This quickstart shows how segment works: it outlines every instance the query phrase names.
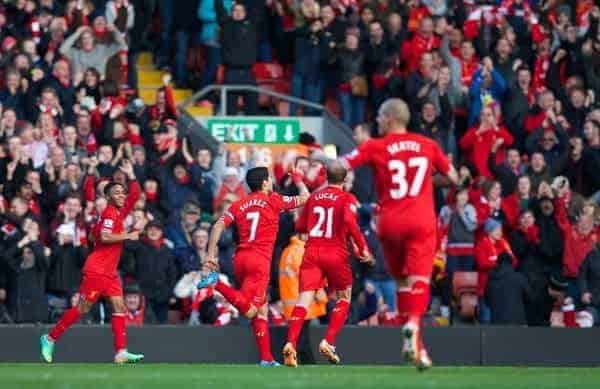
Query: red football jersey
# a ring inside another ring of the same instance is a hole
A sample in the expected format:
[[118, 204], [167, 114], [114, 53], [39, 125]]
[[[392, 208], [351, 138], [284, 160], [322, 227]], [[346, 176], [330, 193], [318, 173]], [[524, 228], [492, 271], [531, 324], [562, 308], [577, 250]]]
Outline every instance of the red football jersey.
[[101, 242], [100, 236], [101, 232], [105, 232], [118, 234], [124, 232], [124, 221], [127, 216], [132, 210], [140, 195], [141, 189], [137, 181], [130, 181], [129, 185], [128, 194], [124, 206], [120, 210], [112, 205], [108, 205], [101, 215], [92, 233], [94, 236], [95, 246], [93, 250], [87, 258], [83, 268], [83, 273], [91, 273], [111, 276], [115, 274], [121, 255], [123, 242], [107, 244]]
[[312, 194], [305, 205], [296, 224], [296, 231], [309, 234], [305, 248], [316, 247], [328, 247], [335, 246], [346, 251], [348, 236], [352, 237], [360, 252], [366, 248], [366, 242], [358, 226], [356, 213], [358, 202], [354, 196], [338, 187], [329, 186]]
[[282, 196], [274, 192], [269, 195], [262, 192], [254, 192], [239, 200], [233, 203], [227, 212], [221, 217], [227, 227], [235, 223], [238, 229], [239, 239], [237, 250], [254, 250], [270, 258], [272, 254], [278, 231], [279, 221], [279, 214], [283, 211], [294, 209], [300, 206], [300, 202], [297, 196], [292, 197]]
[[446, 156], [435, 141], [422, 135], [411, 133], [403, 134], [389, 134], [381, 138], [369, 140], [347, 155], [343, 157], [351, 168], [355, 168], [364, 164], [370, 165], [374, 170], [376, 185], [382, 212], [392, 212], [410, 213], [413, 217], [426, 220], [435, 223], [432, 175], [434, 170], [443, 174], [447, 174], [450, 168], [450, 164]]

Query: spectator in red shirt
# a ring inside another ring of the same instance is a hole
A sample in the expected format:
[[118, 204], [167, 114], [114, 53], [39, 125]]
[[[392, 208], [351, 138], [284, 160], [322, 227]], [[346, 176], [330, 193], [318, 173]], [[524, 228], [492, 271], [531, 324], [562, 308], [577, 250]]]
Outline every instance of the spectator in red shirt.
[[440, 38], [434, 35], [434, 25], [432, 19], [428, 16], [422, 18], [419, 23], [419, 28], [413, 37], [413, 38], [403, 44], [401, 57], [405, 62], [405, 67], [407, 72], [412, 72], [418, 69], [421, 57], [424, 53], [429, 52], [440, 47]]
[[569, 183], [565, 177], [559, 176], [553, 182], [552, 187], [557, 194], [555, 201], [555, 216], [563, 237], [564, 242], [563, 261], [563, 275], [567, 280], [569, 285], [568, 294], [577, 301], [580, 296], [577, 283], [580, 267], [585, 258], [594, 247], [598, 240], [598, 235], [594, 227], [594, 219], [593, 212], [581, 212], [574, 223], [570, 221], [567, 211], [567, 204], [571, 195]]
[[[514, 138], [505, 128], [497, 123], [496, 114], [491, 106], [486, 106], [481, 111], [479, 125], [470, 128], [460, 141], [459, 144], [460, 148], [469, 155], [469, 159], [477, 168], [481, 176], [488, 178], [494, 177], [488, 168], [488, 156], [491, 152], [496, 140], [501, 139], [503, 147], [508, 147], [512, 145]], [[498, 164], [502, 162], [504, 157], [504, 153], [499, 153], [495, 162]]]
[[485, 303], [484, 298], [489, 272], [496, 267], [499, 255], [503, 254], [507, 254], [511, 256], [513, 267], [517, 266], [517, 260], [512, 253], [509, 243], [503, 237], [502, 228], [502, 224], [495, 219], [490, 218], [486, 220], [484, 227], [484, 233], [477, 239], [475, 247], [475, 259], [477, 264], [478, 278], [478, 286], [477, 291], [479, 299], [479, 323], [486, 324], [490, 322], [490, 309]]

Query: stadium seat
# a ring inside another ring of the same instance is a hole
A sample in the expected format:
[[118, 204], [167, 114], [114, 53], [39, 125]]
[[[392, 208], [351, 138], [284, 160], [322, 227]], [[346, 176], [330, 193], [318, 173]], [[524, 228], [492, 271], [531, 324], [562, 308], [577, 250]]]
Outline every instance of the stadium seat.
[[455, 313], [463, 320], [467, 321], [471, 321], [475, 318], [477, 310], [478, 300], [477, 294], [478, 276], [478, 272], [454, 272], [452, 281], [453, 301], [453, 305], [455, 309]]
[[276, 63], [265, 63], [261, 62], [257, 63], [253, 66], [253, 72], [258, 84], [262, 82], [266, 82], [278, 80], [284, 78], [284, 70], [282, 66]]

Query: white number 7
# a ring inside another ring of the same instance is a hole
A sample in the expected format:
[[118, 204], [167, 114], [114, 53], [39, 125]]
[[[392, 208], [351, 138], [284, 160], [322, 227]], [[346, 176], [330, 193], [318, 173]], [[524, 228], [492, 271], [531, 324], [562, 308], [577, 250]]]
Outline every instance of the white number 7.
[[258, 225], [260, 215], [259, 212], [250, 212], [246, 214], [246, 218], [247, 220], [251, 220], [251, 226], [250, 233], [249, 242], [254, 241], [256, 237], [256, 233]]

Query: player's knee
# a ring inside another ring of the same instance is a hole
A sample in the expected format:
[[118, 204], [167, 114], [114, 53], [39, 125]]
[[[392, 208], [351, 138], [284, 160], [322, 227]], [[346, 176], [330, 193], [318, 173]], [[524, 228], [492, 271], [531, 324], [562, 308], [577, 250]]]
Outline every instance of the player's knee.
[[339, 291], [337, 291], [336, 296], [338, 301], [341, 300], [345, 300], [349, 302], [351, 299], [351, 288], [347, 288], [347, 289]]
[[407, 282], [407, 286], [412, 288], [415, 283], [420, 282], [424, 283], [428, 285], [430, 284], [430, 279], [429, 277], [421, 276], [410, 276], [406, 278]]
[[411, 286], [409, 282], [408, 277], [400, 277], [402, 278], [397, 278], [395, 279], [397, 287], [398, 288], [408, 288]]
[[88, 301], [81, 298], [80, 298], [77, 305], [77, 310], [78, 308], [79, 313], [83, 314], [87, 314], [91, 309], [93, 305], [93, 303]]
[[245, 314], [245, 317], [250, 320], [254, 319], [257, 315], [258, 315], [259, 311], [256, 307], [252, 305]]
[[307, 292], [302, 292], [299, 297], [298, 300], [297, 305], [301, 305], [305, 307], [306, 307], [310, 306], [313, 301], [315, 297], [315, 292], [311, 291]]

